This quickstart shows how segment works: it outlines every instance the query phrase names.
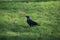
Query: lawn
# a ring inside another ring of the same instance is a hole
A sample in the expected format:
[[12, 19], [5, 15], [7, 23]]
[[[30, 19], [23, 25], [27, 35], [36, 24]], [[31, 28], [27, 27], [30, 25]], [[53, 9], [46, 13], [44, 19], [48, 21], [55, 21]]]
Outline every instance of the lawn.
[[[50, 1], [46, 2], [27, 2], [29, 3], [23, 2], [0, 2], [0, 40], [60, 40], [60, 1]], [[31, 19], [40, 24], [40, 26], [37, 26], [31, 27], [27, 24], [25, 15], [27, 15], [31, 17]], [[16, 20], [18, 22], [15, 24], [12, 23]]]

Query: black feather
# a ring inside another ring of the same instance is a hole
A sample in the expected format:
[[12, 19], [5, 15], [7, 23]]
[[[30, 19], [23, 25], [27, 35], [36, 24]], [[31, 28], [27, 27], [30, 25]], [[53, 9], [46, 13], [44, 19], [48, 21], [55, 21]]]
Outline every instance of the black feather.
[[29, 16], [26, 16], [27, 20], [27, 23], [31, 26], [29, 27], [34, 26], [39, 24], [31, 20]]

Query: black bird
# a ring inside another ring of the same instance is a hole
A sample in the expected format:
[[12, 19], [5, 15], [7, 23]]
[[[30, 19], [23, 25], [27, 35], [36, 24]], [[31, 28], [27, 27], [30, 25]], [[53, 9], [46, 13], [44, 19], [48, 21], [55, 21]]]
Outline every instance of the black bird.
[[34, 26], [39, 24], [31, 20], [29, 16], [26, 16], [27, 20], [27, 23], [31, 26], [29, 27]]

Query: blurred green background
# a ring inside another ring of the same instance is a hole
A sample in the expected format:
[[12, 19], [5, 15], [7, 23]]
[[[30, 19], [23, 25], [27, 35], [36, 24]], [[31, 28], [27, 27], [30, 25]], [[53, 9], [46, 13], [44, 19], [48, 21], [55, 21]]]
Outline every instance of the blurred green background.
[[[0, 0], [0, 40], [60, 40], [60, 1], [58, 0], [14, 0], [16, 1], [12, 0]], [[40, 24], [40, 26], [36, 26], [29, 28], [31, 27], [27, 24], [26, 19], [26, 17], [21, 14], [24, 14], [25, 11], [25, 14], [31, 17], [31, 19], [35, 21]], [[14, 20], [18, 21], [17, 22], [16, 25], [13, 24]]]
[[36, 2], [47, 1], [60, 1], [60, 0], [0, 0], [1, 1], [18, 1], [23, 2], [21, 1], [26, 2]]

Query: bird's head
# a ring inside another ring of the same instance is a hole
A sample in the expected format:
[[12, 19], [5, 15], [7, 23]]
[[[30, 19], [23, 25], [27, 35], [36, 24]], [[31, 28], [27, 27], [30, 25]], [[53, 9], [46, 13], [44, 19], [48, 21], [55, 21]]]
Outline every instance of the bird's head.
[[28, 16], [26, 16], [26, 18], [31, 18]]

